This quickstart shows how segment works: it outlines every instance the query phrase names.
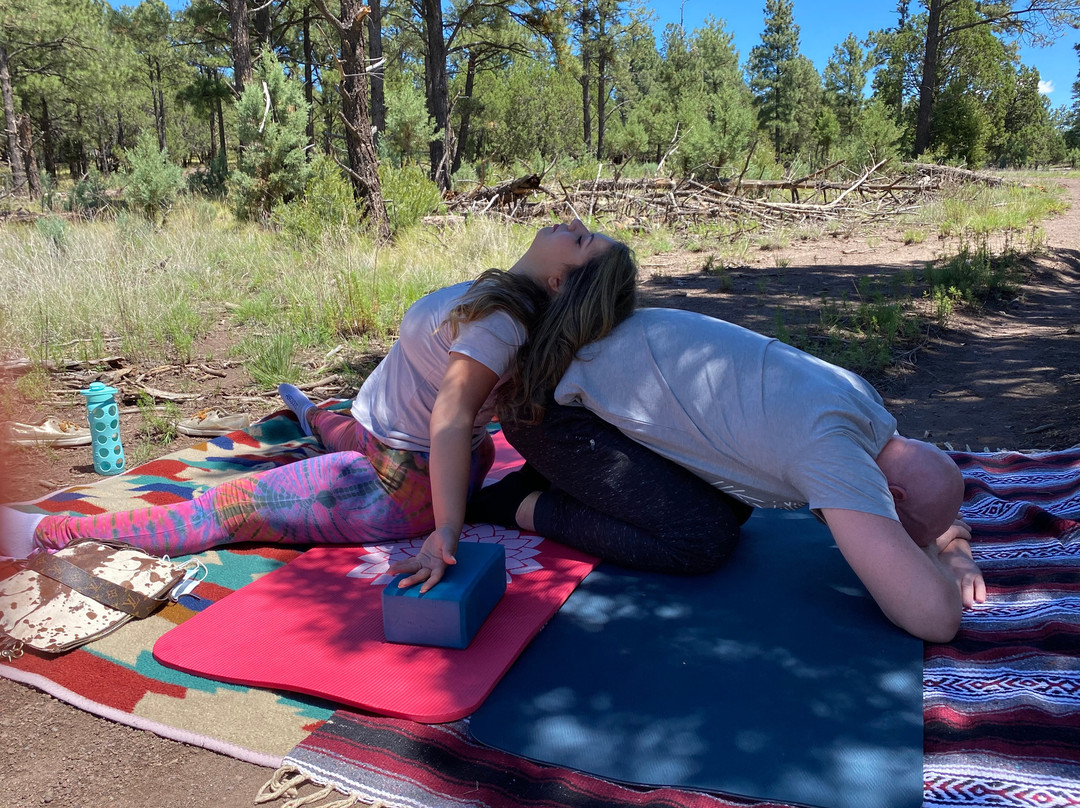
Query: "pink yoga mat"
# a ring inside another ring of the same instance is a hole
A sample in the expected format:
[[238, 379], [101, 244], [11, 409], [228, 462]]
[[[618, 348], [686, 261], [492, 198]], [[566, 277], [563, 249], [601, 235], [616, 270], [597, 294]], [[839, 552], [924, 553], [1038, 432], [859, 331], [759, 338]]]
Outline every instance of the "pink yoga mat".
[[384, 715], [434, 724], [458, 719], [473, 713], [518, 655], [593, 567], [596, 559], [530, 534], [483, 525], [467, 529], [461, 541], [499, 541], [507, 549], [507, 590], [468, 648], [460, 650], [392, 644], [383, 640], [381, 601], [382, 588], [392, 576], [385, 572], [389, 561], [419, 546], [318, 547], [230, 595], [163, 635], [154, 646], [154, 657], [164, 665], [214, 680], [299, 692]]
[[[154, 646], [154, 657], [164, 665], [209, 679], [304, 693], [380, 714], [428, 723], [453, 721], [473, 713], [518, 655], [595, 565], [596, 559], [533, 534], [485, 525], [467, 527], [461, 541], [499, 542], [506, 548], [507, 590], [468, 648], [461, 650], [390, 644], [383, 639], [381, 601], [382, 589], [392, 577], [386, 570], [391, 562], [417, 552], [423, 540], [375, 546], [314, 547], [290, 563], [227, 596], [161, 637]], [[516, 464], [501, 436], [497, 435], [498, 456], [492, 476], [501, 476]]]

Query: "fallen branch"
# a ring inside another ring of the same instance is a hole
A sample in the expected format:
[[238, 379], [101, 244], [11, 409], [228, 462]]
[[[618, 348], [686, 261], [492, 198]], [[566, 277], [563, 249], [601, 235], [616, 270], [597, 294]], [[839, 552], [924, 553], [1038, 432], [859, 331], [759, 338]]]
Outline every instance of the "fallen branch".
[[828, 208], [835, 208], [842, 199], [865, 183], [868, 178], [878, 170], [881, 166], [885, 164], [886, 160], [882, 160], [866, 171], [860, 180], [843, 192], [830, 203], [826, 203], [823, 207]]
[[96, 359], [84, 360], [34, 360], [23, 358], [7, 361], [0, 363], [0, 373], [26, 371], [36, 367], [55, 372], [82, 369], [90, 369], [95, 367], [106, 366], [115, 368], [123, 366], [126, 361], [124, 357], [118, 356], [111, 356]]
[[951, 166], [921, 163], [905, 163], [902, 167], [906, 170], [931, 179], [944, 177], [955, 182], [980, 184], [995, 187], [1001, 186], [1005, 182], [1001, 177]]
[[192, 401], [201, 397], [200, 394], [186, 393], [176, 393], [169, 391], [165, 391], [147, 386], [140, 386], [137, 390], [150, 396], [156, 400], [162, 400], [176, 402]]
[[298, 389], [306, 391], [312, 390], [318, 387], [322, 387], [336, 384], [341, 385], [343, 382], [342, 378], [336, 373], [313, 382], [297, 385]]

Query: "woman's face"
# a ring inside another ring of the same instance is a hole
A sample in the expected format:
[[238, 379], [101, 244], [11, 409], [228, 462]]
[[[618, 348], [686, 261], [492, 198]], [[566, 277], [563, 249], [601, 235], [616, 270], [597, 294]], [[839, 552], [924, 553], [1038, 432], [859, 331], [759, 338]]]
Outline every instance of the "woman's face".
[[534, 242], [530, 250], [540, 249], [550, 263], [575, 268], [582, 266], [590, 259], [608, 249], [615, 242], [608, 237], [591, 231], [577, 218], [566, 224], [558, 224], [541, 229], [534, 238]]
[[537, 233], [525, 257], [527, 263], [536, 268], [542, 282], [556, 293], [567, 275], [610, 248], [615, 242], [612, 238], [590, 231], [578, 218], [567, 224], [558, 224], [543, 228]]

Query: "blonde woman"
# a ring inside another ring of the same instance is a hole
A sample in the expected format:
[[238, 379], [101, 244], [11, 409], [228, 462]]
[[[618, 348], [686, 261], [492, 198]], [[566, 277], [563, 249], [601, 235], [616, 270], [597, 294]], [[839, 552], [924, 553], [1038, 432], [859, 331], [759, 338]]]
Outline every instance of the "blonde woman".
[[223, 484], [186, 503], [86, 517], [32, 515], [4, 507], [0, 555], [24, 557], [37, 550], [56, 550], [79, 538], [122, 540], [153, 554], [183, 555], [234, 542], [317, 544], [381, 542], [427, 536], [420, 554], [398, 570], [412, 573], [405, 584], [421, 583], [424, 591], [435, 585], [454, 558], [469, 493], [478, 489], [493, 461], [493, 446], [485, 427], [494, 413], [497, 388], [512, 375], [518, 348], [527, 340], [554, 360], [521, 372], [519, 383], [530, 389], [552, 388], [580, 346], [605, 334], [634, 309], [637, 268], [629, 248], [574, 221], [540, 229], [526, 253], [508, 271], [488, 270], [475, 281], [444, 288], [419, 299], [403, 317], [399, 339], [361, 388], [348, 414], [317, 409], [295, 387], [282, 386], [281, 393], [306, 430], [328, 448], [328, 453]]

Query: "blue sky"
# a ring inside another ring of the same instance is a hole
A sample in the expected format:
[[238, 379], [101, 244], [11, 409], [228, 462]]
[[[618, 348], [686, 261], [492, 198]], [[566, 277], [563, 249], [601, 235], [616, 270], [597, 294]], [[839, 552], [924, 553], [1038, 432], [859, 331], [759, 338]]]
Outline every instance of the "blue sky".
[[[895, 0], [794, 0], [794, 20], [800, 28], [800, 51], [813, 61], [820, 73], [836, 46], [851, 32], [862, 41], [870, 31], [889, 27], [896, 24]], [[733, 35], [741, 63], [745, 64], [751, 48], [760, 43], [760, 35], [764, 28], [764, 0], [741, 0], [737, 2], [719, 2], [715, 0], [646, 0], [655, 13], [658, 37], [666, 24], [683, 22], [688, 31], [701, 26], [706, 17], [711, 15], [724, 21], [726, 30]], [[1070, 29], [1059, 41], [1047, 49], [1021, 45], [1021, 62], [1039, 70], [1043, 90], [1054, 107], [1071, 104], [1072, 85], [1080, 70], [1080, 61], [1072, 45], [1080, 41], [1080, 31]]]

